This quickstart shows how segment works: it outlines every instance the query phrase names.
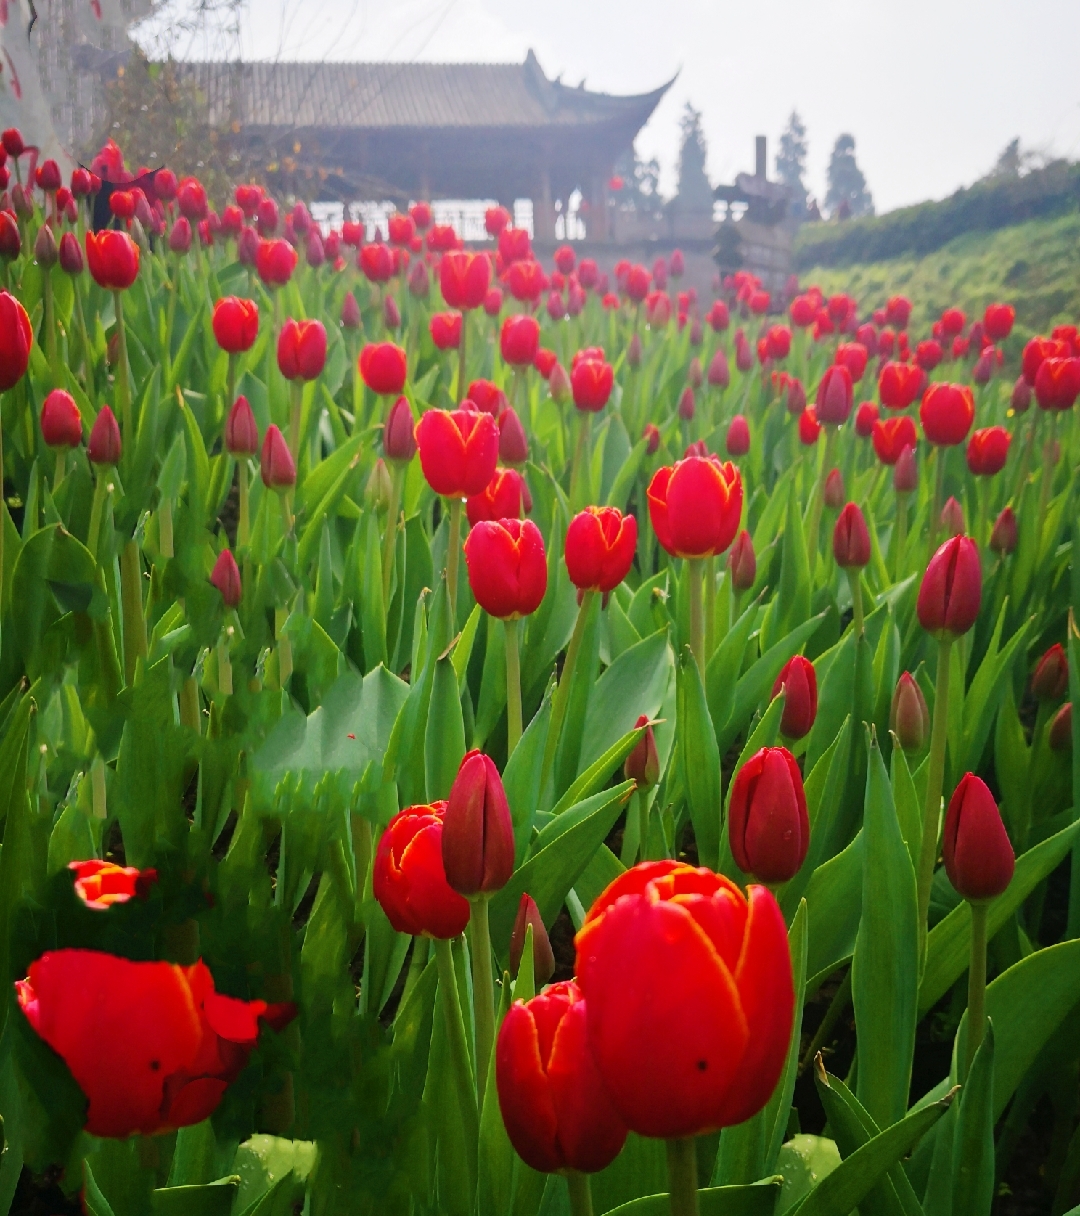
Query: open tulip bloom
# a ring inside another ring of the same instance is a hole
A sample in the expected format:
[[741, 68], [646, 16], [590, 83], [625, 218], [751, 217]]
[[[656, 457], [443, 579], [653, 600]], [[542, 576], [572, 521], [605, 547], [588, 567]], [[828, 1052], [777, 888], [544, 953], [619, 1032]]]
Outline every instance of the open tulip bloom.
[[[1080, 1147], [1067, 1091], [1080, 1060], [1072, 1019], [1080, 1003], [1080, 774], [1077, 477], [1080, 460], [1080, 317], [1035, 332], [1037, 288], [1017, 300], [862, 293], [819, 285], [714, 269], [700, 250], [659, 248], [646, 259], [593, 257], [576, 241], [535, 241], [501, 206], [488, 209], [483, 240], [465, 239], [432, 202], [402, 199], [391, 216], [316, 224], [308, 200], [274, 198], [279, 173], [223, 191], [172, 164], [138, 175], [112, 140], [72, 176], [13, 127], [0, 138], [0, 571], [0, 957], [8, 991], [0, 1048], [1, 1200], [132, 1216], [154, 1212], [691, 1213], [986, 1216], [1006, 1187], [1035, 1210], [1068, 1212], [1080, 1199]], [[825, 224], [805, 238], [839, 246], [857, 229]]]

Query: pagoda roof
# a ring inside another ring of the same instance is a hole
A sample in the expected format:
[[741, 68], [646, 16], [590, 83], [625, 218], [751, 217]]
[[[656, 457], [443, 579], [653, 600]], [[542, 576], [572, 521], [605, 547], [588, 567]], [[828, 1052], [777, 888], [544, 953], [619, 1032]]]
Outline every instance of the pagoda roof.
[[211, 122], [260, 129], [363, 131], [478, 129], [564, 129], [605, 127], [631, 130], [631, 138], [647, 120], [673, 81], [647, 93], [623, 97], [570, 86], [546, 77], [531, 49], [522, 64], [290, 62], [181, 62], [177, 66], [183, 76], [193, 77], [209, 108]]

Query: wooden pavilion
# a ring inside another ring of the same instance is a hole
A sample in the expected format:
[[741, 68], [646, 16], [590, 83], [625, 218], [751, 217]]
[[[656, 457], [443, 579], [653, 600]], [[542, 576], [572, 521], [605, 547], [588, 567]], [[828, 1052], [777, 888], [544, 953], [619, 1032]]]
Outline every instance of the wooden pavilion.
[[183, 64], [206, 100], [212, 126], [233, 132], [239, 151], [262, 160], [277, 188], [313, 198], [310, 179], [317, 175], [319, 200], [349, 202], [361, 199], [494, 199], [511, 208], [515, 199], [532, 199], [535, 237], [542, 242], [555, 239], [556, 201], [566, 202], [576, 190], [586, 199], [590, 241], [608, 241], [608, 184], [616, 161], [628, 150], [672, 82], [643, 95], [616, 96], [567, 85], [546, 76], [532, 50], [521, 64], [207, 62]]

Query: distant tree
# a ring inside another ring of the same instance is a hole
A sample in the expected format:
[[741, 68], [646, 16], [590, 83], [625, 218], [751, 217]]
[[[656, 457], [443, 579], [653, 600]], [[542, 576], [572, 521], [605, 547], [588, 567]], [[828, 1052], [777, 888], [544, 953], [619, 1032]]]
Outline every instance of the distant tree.
[[1043, 152], [1029, 148], [1022, 148], [1019, 138], [1014, 138], [1005, 147], [998, 156], [994, 166], [983, 180], [998, 181], [1018, 178], [1045, 166], [1051, 158]]
[[702, 114], [687, 102], [680, 122], [681, 136], [677, 198], [678, 203], [687, 210], [711, 212], [713, 204], [713, 191], [706, 172], [707, 147], [701, 124]]
[[659, 191], [660, 165], [656, 157], [644, 162], [639, 158], [635, 149], [631, 149], [615, 165], [615, 175], [622, 179], [623, 186], [617, 197], [620, 204], [628, 204], [641, 214], [655, 216], [661, 213], [665, 202]]
[[855, 160], [855, 141], [852, 135], [845, 133], [838, 136], [831, 154], [827, 175], [828, 187], [825, 199], [825, 206], [829, 213], [838, 217], [872, 215], [874, 211], [872, 195], [867, 186], [865, 178]]
[[790, 187], [792, 191], [791, 213], [794, 218], [803, 219], [807, 216], [808, 192], [804, 181], [808, 148], [806, 127], [797, 112], [793, 110], [789, 118], [787, 126], [781, 135], [775, 161], [776, 172], [779, 180]]

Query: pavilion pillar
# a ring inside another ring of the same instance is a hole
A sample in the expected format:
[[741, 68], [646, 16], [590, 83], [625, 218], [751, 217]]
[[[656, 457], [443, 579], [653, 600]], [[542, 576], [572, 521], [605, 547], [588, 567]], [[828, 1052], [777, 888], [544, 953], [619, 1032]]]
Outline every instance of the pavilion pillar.
[[537, 197], [533, 199], [533, 217], [534, 239], [541, 242], [555, 242], [555, 211], [552, 196], [549, 171], [545, 162], [540, 165]]
[[611, 239], [608, 209], [608, 193], [607, 184], [609, 175], [597, 174], [593, 179], [587, 228], [587, 234], [590, 241], [608, 243]]

